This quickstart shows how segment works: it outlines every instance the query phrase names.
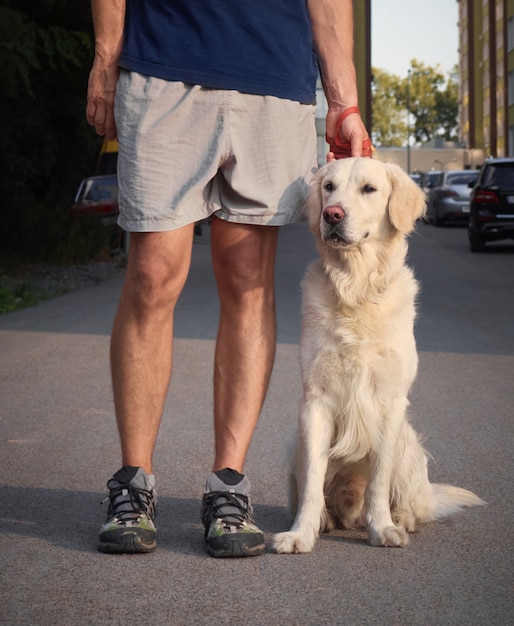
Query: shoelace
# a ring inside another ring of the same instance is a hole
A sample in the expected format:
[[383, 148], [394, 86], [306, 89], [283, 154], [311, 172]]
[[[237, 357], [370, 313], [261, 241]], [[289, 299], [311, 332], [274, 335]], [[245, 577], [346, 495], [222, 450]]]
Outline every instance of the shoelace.
[[[210, 525], [213, 519], [219, 519], [226, 527], [233, 526], [240, 527], [245, 522], [249, 522], [254, 523], [253, 512], [249, 499], [246, 495], [219, 491], [212, 491], [204, 495], [204, 500], [205, 506], [203, 511], [202, 520], [207, 534]], [[229, 510], [222, 511], [228, 507]]]
[[119, 483], [115, 485], [111, 485], [114, 481], [109, 481], [107, 485], [111, 492], [103, 502], [109, 500], [108, 517], [115, 517], [122, 522], [138, 520], [142, 514], [146, 514], [152, 520], [156, 515], [156, 505], [153, 492], [135, 487], [129, 484]]

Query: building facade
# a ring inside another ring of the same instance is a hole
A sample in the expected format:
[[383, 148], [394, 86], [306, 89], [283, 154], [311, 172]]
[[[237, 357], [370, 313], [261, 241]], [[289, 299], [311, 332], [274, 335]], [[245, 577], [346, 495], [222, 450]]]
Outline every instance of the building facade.
[[459, 0], [459, 55], [460, 77], [460, 111], [459, 109], [461, 139], [470, 151], [482, 150], [485, 156], [514, 156], [514, 0]]

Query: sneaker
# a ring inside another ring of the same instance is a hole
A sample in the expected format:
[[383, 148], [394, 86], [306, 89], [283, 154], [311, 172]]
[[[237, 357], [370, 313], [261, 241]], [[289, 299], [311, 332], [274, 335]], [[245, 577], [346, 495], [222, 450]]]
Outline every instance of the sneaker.
[[250, 486], [249, 480], [245, 476], [234, 470], [226, 469], [211, 474], [208, 478], [205, 493], [203, 497], [202, 518], [205, 529], [205, 543], [208, 554], [214, 557], [242, 557], [259, 555], [265, 553], [265, 546], [263, 533], [255, 524], [249, 496]]
[[156, 509], [157, 497], [155, 489], [155, 479], [153, 475], [148, 475], [142, 468], [125, 466], [115, 474], [112, 479], [108, 481], [107, 486], [110, 491], [109, 495], [104, 502], [110, 500], [106, 523], [100, 528], [98, 549], [102, 552], [113, 553], [143, 553], [155, 551], [156, 545], [156, 531], [153, 521], [156, 515]]

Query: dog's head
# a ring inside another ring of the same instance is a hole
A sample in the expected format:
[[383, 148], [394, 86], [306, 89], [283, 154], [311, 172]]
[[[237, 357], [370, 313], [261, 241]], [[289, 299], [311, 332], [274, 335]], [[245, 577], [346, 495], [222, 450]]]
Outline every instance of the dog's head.
[[398, 233], [405, 235], [413, 230], [416, 220], [425, 213], [425, 197], [423, 192], [399, 166], [365, 158], [349, 158], [327, 164], [319, 169], [314, 179], [306, 201], [307, 215], [312, 232], [330, 247], [341, 247], [354, 246], [370, 240], [386, 241]]

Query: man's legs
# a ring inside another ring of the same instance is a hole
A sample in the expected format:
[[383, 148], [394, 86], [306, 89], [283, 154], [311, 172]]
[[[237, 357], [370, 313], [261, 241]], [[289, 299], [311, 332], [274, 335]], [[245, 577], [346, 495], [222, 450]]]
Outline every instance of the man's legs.
[[174, 309], [188, 274], [192, 250], [193, 224], [175, 231], [132, 234], [126, 276], [113, 328], [111, 343], [111, 363], [114, 400], [122, 453], [122, 467], [108, 483], [110, 501], [107, 520], [100, 530], [99, 550], [106, 552], [152, 552], [156, 545], [156, 534], [153, 522], [156, 511], [155, 481], [152, 472], [153, 454], [171, 374]]
[[111, 343], [111, 361], [114, 401], [122, 451], [123, 465], [141, 467], [151, 475], [153, 453], [171, 375], [174, 308], [184, 285], [190, 266], [193, 232], [193, 224], [175, 231], [156, 233], [132, 233], [126, 278], [113, 328]]
[[276, 329], [274, 285], [274, 270], [278, 231], [277, 227], [234, 224], [215, 218], [212, 222], [211, 239], [213, 266], [217, 282], [221, 308], [215, 358], [214, 383], [215, 455], [213, 471], [228, 467], [242, 472], [245, 459], [267, 391], [275, 353]]
[[242, 473], [245, 459], [265, 397], [274, 359], [276, 331], [274, 289], [274, 269], [278, 227], [236, 225], [213, 217], [211, 228], [211, 245], [214, 271], [217, 281], [221, 310], [215, 357], [214, 384], [215, 456], [212, 474], [208, 477], [202, 512], [207, 552], [216, 557], [253, 556], [265, 552], [264, 535], [255, 524], [249, 497], [250, 483]]

